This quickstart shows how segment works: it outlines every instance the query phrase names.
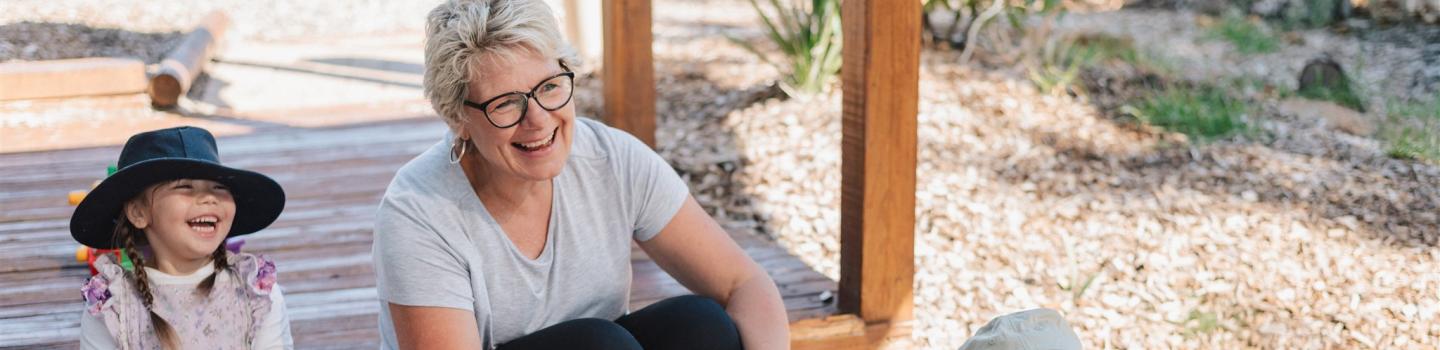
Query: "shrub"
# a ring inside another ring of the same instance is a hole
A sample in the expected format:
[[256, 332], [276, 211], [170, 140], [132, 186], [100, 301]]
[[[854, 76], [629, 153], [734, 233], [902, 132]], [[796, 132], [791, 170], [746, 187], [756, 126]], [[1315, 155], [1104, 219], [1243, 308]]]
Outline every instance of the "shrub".
[[762, 61], [775, 66], [786, 75], [780, 86], [791, 96], [821, 92], [835, 77], [841, 66], [843, 40], [840, 18], [839, 0], [812, 0], [808, 6], [791, 2], [783, 4], [778, 0], [770, 0], [763, 5], [757, 0], [751, 0], [752, 7], [757, 11], [764, 25], [768, 40], [779, 46], [784, 61], [778, 63], [771, 60], [766, 54], [747, 42], [731, 37], [733, 41], [758, 56]]

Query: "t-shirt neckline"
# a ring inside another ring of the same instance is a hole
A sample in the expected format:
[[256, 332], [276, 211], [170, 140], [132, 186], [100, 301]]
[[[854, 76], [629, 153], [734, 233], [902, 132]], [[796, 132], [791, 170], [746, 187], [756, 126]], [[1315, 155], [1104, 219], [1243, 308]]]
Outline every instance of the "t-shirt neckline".
[[[458, 186], [461, 190], [451, 191], [462, 198], [457, 199], [460, 204], [461, 213], [470, 213], [472, 209], [484, 214], [479, 217], [484, 221], [484, 225], [496, 234], [500, 235], [509, 252], [519, 260], [528, 264], [542, 266], [549, 265], [553, 259], [560, 203], [562, 203], [557, 183], [561, 177], [565, 176], [569, 169], [568, 165], [562, 168], [561, 173], [550, 180], [552, 188], [550, 212], [547, 224], [545, 243], [540, 254], [534, 260], [525, 255], [504, 231], [487, 207], [477, 196], [462, 168], [458, 163], [449, 163], [447, 160], [446, 164], [449, 171], [452, 186]], [[444, 150], [448, 151], [450, 147], [447, 145]], [[461, 227], [473, 227], [468, 224]], [[454, 140], [453, 136], [446, 139]]]

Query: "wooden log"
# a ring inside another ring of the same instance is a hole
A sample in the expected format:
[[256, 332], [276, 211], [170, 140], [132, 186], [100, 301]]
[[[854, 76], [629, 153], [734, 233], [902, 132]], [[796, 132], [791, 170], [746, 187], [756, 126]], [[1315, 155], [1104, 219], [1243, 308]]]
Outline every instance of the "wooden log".
[[605, 121], [610, 125], [630, 133], [654, 148], [655, 144], [655, 128], [656, 124], [655, 103], [656, 90], [652, 51], [653, 36], [651, 22], [651, 2], [647, 0], [606, 0], [603, 5], [604, 29], [604, 66], [602, 70]]
[[100, 57], [73, 59], [13, 62], [0, 64], [0, 100], [14, 100], [137, 93], [145, 91], [146, 86], [144, 62], [136, 59]]
[[157, 74], [151, 79], [148, 93], [152, 100], [152, 105], [157, 108], [167, 108], [176, 106], [180, 96], [188, 92], [194, 80], [218, 50], [220, 43], [229, 24], [229, 19], [223, 12], [217, 11], [209, 14], [188, 34], [177, 47], [168, 53], [160, 64]]
[[839, 305], [841, 311], [856, 314], [870, 324], [908, 320], [913, 308], [915, 201], [917, 158], [917, 126], [920, 38], [920, 5], [912, 0], [845, 0], [842, 10], [844, 24], [842, 137], [841, 262]]

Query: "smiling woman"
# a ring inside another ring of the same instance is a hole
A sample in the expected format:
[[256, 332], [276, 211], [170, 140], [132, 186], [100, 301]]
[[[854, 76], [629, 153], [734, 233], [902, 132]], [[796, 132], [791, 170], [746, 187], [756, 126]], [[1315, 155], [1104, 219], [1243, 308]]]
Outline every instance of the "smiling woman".
[[[433, 10], [428, 17], [424, 87], [429, 101], [450, 129], [443, 139], [400, 169], [382, 199], [375, 229], [374, 257], [381, 307], [381, 335], [385, 348], [426, 349], [641, 348], [654, 349], [739, 348], [768, 349], [788, 347], [787, 318], [775, 284], [690, 197], [685, 184], [663, 159], [633, 136], [589, 119], [577, 118], [572, 100], [575, 56], [561, 38], [553, 15], [543, 2], [518, 0], [449, 0]], [[633, 312], [627, 309], [632, 275], [630, 263], [632, 242], [696, 295], [671, 298]]]

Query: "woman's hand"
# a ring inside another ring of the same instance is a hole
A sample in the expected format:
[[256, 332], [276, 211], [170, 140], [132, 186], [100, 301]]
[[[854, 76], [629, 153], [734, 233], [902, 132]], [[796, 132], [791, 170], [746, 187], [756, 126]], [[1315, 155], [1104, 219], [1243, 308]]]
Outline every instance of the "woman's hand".
[[767, 273], [744, 252], [729, 236], [699, 205], [692, 197], [687, 199], [679, 211], [656, 237], [638, 244], [659, 266], [686, 287], [700, 295], [714, 299], [724, 306], [738, 327], [744, 347], [748, 349], [789, 349], [788, 317], [776, 285]]

